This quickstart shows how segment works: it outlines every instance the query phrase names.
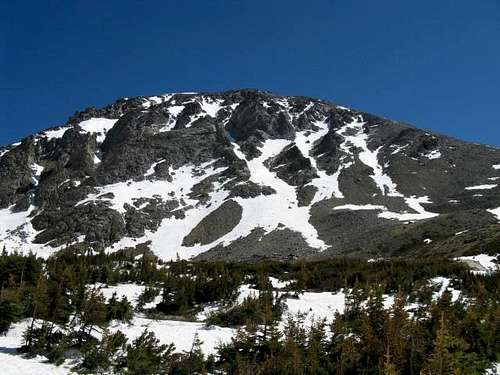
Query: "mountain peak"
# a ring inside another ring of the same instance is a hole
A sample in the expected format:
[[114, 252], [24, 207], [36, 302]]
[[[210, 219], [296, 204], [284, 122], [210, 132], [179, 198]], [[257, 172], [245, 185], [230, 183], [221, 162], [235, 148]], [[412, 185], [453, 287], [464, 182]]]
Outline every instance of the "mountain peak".
[[[165, 259], [183, 257], [249, 259], [264, 257], [279, 258], [346, 255], [455, 254], [492, 243], [499, 231], [497, 209], [500, 205], [499, 181], [500, 150], [460, 141], [318, 99], [280, 96], [253, 88], [216, 93], [174, 93], [146, 97], [124, 98], [102, 108], [88, 108], [71, 116], [64, 125], [38, 133], [0, 151], [0, 242], [10, 250], [32, 250], [45, 257], [64, 247], [88, 248], [97, 251], [144, 245]], [[468, 235], [454, 236], [465, 230]]]

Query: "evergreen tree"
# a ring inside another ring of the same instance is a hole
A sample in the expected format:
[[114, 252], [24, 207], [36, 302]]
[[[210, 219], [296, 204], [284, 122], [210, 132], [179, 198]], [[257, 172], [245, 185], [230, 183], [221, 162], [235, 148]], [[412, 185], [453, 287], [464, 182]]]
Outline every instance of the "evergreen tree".
[[453, 358], [448, 349], [450, 338], [449, 334], [445, 326], [444, 314], [441, 315], [440, 326], [437, 332], [433, 347], [433, 351], [431, 354], [424, 367], [423, 374], [428, 375], [454, 375], [455, 373]]
[[131, 344], [127, 345], [127, 352], [125, 364], [126, 368], [124, 372], [129, 375], [147, 375], [166, 374], [170, 371], [172, 359], [172, 355], [175, 349], [173, 345], [160, 345], [158, 340], [152, 332], [145, 331]]

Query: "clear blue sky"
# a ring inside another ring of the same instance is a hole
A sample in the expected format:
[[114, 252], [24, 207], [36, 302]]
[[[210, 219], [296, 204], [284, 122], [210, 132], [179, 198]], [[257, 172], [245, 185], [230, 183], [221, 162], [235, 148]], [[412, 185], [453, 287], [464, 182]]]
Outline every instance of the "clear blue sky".
[[286, 95], [304, 95], [323, 98], [450, 135], [478, 142], [500, 145], [500, 0], [428, 0], [412, 1], [390, 0], [231, 1], [227, 0], [211, 1], [146, 1], [38, 0], [34, 1], [2, 1], [0, 5], [0, 144], [10, 143], [32, 132], [65, 122], [69, 115], [88, 106], [101, 106], [121, 97], [180, 91], [216, 91], [246, 87], [262, 88]]

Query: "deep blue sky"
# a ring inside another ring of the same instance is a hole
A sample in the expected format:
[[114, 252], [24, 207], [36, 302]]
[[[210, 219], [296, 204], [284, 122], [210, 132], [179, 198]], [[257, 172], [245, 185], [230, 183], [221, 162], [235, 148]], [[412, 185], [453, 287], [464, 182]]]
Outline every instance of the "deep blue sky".
[[428, 0], [412, 1], [390, 0], [231, 1], [227, 0], [211, 1], [102, 1], [38, 0], [34, 1], [2, 1], [0, 5], [0, 144], [10, 143], [32, 132], [62, 123], [75, 111], [90, 106], [101, 106], [121, 97], [180, 91], [215, 91], [246, 87], [262, 88], [286, 95], [306, 95], [325, 99], [414, 124], [420, 127], [478, 142], [500, 145], [500, 0]]

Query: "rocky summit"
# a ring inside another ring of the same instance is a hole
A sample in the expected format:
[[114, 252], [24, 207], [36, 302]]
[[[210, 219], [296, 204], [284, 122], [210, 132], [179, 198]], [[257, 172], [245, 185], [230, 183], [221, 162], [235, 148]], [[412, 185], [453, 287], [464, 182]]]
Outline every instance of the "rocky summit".
[[109, 251], [133, 247], [147, 247], [164, 260], [181, 258], [233, 260], [315, 258], [341, 255], [369, 257], [444, 255], [451, 256], [494, 251], [500, 244], [500, 149], [492, 147], [465, 142], [321, 100], [304, 97], [285, 97], [258, 90], [240, 90], [221, 93], [183, 93], [121, 99], [103, 108], [89, 108], [70, 117], [66, 124], [32, 135], [15, 144], [0, 148], [0, 247], [9, 251], [34, 252], [44, 258], [63, 248], [93, 251]]

